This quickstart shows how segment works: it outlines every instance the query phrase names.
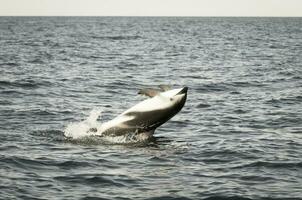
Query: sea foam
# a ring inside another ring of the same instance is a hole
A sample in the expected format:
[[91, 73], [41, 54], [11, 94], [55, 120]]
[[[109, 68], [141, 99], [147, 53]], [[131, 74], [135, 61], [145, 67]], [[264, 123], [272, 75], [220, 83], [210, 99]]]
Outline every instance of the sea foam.
[[78, 139], [89, 136], [93, 135], [92, 132], [88, 131], [92, 128], [95, 128], [100, 129], [101, 125], [101, 123], [99, 122], [97, 122], [97, 120], [101, 115], [102, 110], [98, 108], [94, 108], [96, 109], [91, 110], [89, 115], [86, 120], [79, 122], [75, 122], [71, 123], [65, 128], [64, 133], [65, 136], [72, 139]]
[[[94, 109], [90, 111], [89, 116], [85, 120], [78, 122], [73, 122], [67, 125], [67, 126], [64, 131], [64, 136], [70, 140], [83, 143], [94, 143], [99, 144], [97, 143], [116, 144], [130, 144], [135, 143], [142, 142], [137, 136], [136, 138], [136, 133], [131, 133], [123, 135], [117, 136], [112, 136], [108, 135], [104, 136], [102, 134], [103, 129], [102, 128], [102, 122], [97, 121], [101, 116], [101, 114], [103, 110], [99, 108], [94, 108]], [[97, 131], [91, 131], [92, 128], [96, 130]]]

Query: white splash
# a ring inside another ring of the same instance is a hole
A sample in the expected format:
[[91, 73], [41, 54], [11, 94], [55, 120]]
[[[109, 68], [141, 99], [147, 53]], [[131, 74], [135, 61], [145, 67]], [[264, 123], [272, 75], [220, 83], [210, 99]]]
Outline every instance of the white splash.
[[97, 108], [98, 109], [93, 109], [90, 113], [87, 119], [83, 121], [79, 122], [75, 122], [70, 124], [66, 127], [64, 131], [64, 135], [69, 138], [76, 139], [89, 136], [93, 134], [88, 131], [92, 128], [97, 128], [98, 130], [100, 126], [101, 128], [101, 124], [98, 122], [97, 121], [98, 118], [101, 114], [102, 110]]
[[[136, 133], [131, 133], [119, 136], [103, 136], [102, 134], [103, 130], [106, 130], [106, 126], [108, 125], [108, 121], [107, 123], [101, 123], [96, 120], [101, 116], [101, 114], [102, 110], [98, 108], [92, 110], [86, 120], [83, 121], [70, 123], [65, 129], [64, 132], [65, 137], [74, 141], [85, 143], [91, 143], [122, 144], [129, 144], [141, 142], [145, 140], [145, 139], [142, 140], [141, 138], [136, 136]], [[96, 130], [97, 131], [91, 131], [92, 128]], [[109, 126], [110, 124], [112, 122], [109, 122]]]

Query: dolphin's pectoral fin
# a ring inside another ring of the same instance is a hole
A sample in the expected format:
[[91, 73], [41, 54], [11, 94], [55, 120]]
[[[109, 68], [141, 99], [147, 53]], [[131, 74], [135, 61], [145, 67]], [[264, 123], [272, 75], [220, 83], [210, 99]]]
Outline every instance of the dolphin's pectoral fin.
[[160, 85], [157, 87], [161, 88], [159, 89], [148, 88], [142, 89], [137, 93], [143, 95], [150, 97], [153, 97], [159, 94], [159, 93], [167, 91], [171, 89], [171, 86], [167, 85]]
[[137, 93], [143, 95], [150, 97], [153, 97], [160, 93], [161, 91], [159, 89], [145, 88], [146, 89], [142, 89]]
[[159, 88], [163, 90], [164, 91], [166, 91], [171, 90], [171, 86], [169, 85], [159, 85]]
[[157, 89], [145, 88], [147, 89], [142, 89], [137, 93], [143, 95], [150, 97], [153, 97], [160, 93], [161, 91]]

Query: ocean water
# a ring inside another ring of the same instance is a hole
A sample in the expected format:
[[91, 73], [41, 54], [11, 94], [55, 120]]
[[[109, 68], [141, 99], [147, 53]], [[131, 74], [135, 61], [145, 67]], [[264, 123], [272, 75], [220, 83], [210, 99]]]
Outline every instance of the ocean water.
[[[146, 199], [150, 200], [195, 199], [273, 199], [302, 199], [302, 18], [215, 18], [73, 17], [0, 17], [0, 199]], [[107, 121], [146, 98], [137, 95], [138, 90], [145, 87], [155, 87], [160, 84], [168, 84], [176, 87], [189, 86], [187, 102], [180, 113], [156, 130], [154, 140], [147, 143], [129, 143], [124, 140], [99, 141], [93, 138], [81, 138], [82, 131], [93, 125]], [[66, 129], [71, 130], [74, 138], [66, 138], [63, 133]]]

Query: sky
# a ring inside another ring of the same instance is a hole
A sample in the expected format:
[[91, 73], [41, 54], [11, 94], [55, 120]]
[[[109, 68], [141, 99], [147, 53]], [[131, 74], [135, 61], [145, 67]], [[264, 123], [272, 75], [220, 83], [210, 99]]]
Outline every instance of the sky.
[[302, 16], [302, 0], [0, 0], [0, 16], [289, 16], [293, 17]]

